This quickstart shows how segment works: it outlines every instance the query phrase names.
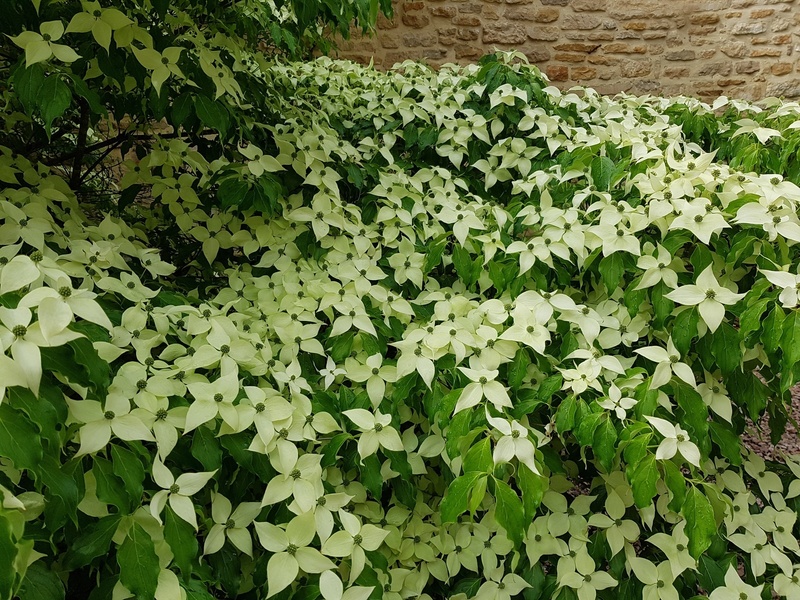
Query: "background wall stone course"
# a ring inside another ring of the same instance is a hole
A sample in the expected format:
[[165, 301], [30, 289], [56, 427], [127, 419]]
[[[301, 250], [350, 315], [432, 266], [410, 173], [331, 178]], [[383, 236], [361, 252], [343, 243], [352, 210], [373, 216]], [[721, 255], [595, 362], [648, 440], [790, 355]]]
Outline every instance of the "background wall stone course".
[[800, 49], [800, 0], [396, 0], [394, 18], [379, 17], [376, 37], [369, 39], [355, 37], [340, 44], [339, 57], [373, 63], [381, 69], [410, 58], [425, 60], [434, 67], [450, 62], [469, 63], [496, 49], [519, 49], [557, 85], [565, 89], [575, 84], [593, 86], [603, 93], [624, 91], [634, 93], [689, 94], [708, 99], [720, 94], [756, 99], [768, 94], [800, 98], [800, 62], [792, 58]]

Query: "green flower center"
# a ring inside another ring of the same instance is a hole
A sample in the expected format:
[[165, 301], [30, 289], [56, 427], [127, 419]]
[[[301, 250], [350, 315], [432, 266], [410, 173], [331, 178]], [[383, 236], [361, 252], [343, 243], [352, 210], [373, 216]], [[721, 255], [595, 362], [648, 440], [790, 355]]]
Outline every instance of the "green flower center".
[[115, 414], [114, 412], [109, 410], [104, 412], [104, 418], [107, 420], [112, 420], [115, 418]]
[[177, 483], [173, 483], [170, 487], [169, 489], [169, 493], [174, 494], [178, 494], [180, 491], [180, 487]]
[[15, 337], [20, 338], [24, 337], [27, 333], [27, 327], [23, 325], [17, 325], [12, 328], [12, 332]]

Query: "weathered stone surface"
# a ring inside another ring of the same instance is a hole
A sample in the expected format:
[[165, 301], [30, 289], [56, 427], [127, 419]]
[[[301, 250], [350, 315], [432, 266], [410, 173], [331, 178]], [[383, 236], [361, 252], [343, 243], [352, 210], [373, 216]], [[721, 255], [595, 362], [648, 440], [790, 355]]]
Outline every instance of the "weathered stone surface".
[[635, 45], [619, 42], [607, 44], [602, 47], [603, 51], [607, 54], [643, 54], [647, 52], [647, 46], [643, 44]]
[[600, 44], [572, 43], [555, 44], [553, 48], [558, 51], [569, 52], [579, 52], [590, 53], [595, 51], [600, 48]]
[[495, 47], [521, 50], [529, 60], [549, 73], [557, 85], [566, 87], [577, 82], [615, 91], [626, 90], [638, 93], [650, 90], [660, 94], [687, 93], [709, 98], [722, 92], [732, 97], [759, 97], [767, 92], [794, 97], [800, 89], [800, 63], [792, 56], [800, 51], [800, 41], [795, 36], [800, 35], [800, 0], [393, 0], [396, 16], [390, 20], [382, 16], [378, 19], [378, 35], [372, 39], [361, 39], [357, 31], [339, 45], [339, 56], [386, 67], [408, 58], [425, 59], [434, 67], [449, 61], [472, 62]]
[[747, 56], [748, 52], [748, 46], [742, 42], [728, 42], [720, 45], [720, 50], [727, 56], [731, 58], [741, 58]]
[[587, 30], [594, 29], [600, 26], [602, 20], [596, 16], [583, 14], [572, 14], [564, 17], [561, 21], [561, 27], [565, 29], [572, 29]]
[[497, 25], [494, 24], [485, 26], [483, 30], [483, 43], [520, 44], [524, 42], [528, 37], [528, 33], [523, 26], [515, 25], [508, 23], [502, 23]]
[[606, 10], [607, 0], [573, 0], [571, 6], [574, 11], [581, 12], [600, 12]]
[[705, 77], [715, 75], [728, 76], [732, 70], [732, 65], [731, 61], [718, 61], [707, 63], [698, 71], [698, 75]]
[[758, 34], [762, 33], [766, 31], [766, 24], [758, 22], [760, 23], [736, 23], [732, 29], [732, 33], [735, 35], [747, 35]]
[[678, 51], [666, 53], [664, 56], [665, 59], [671, 61], [688, 61], [693, 60], [697, 57], [695, 51], [686, 49]]
[[536, 22], [541, 23], [551, 23], [558, 19], [560, 11], [556, 8], [538, 8], [534, 6], [516, 6], [508, 9], [504, 16], [510, 20], [515, 21], [519, 20]]
[[567, 81], [569, 77], [569, 69], [565, 66], [561, 66], [553, 65], [547, 67], [546, 72], [548, 78], [552, 81]]
[[456, 37], [457, 39], [463, 41], [472, 41], [480, 39], [480, 28], [460, 28], [457, 30]]
[[484, 49], [478, 46], [458, 45], [454, 48], [456, 60], [467, 59], [474, 60], [480, 58], [484, 53]]
[[557, 26], [543, 25], [539, 25], [528, 28], [527, 35], [530, 39], [538, 41], [557, 41], [561, 36], [561, 31]]
[[431, 15], [435, 17], [450, 18], [454, 17], [457, 13], [457, 10], [455, 6], [432, 6], [430, 10]]
[[761, 68], [760, 63], [757, 61], [747, 60], [749, 61], [743, 61], [736, 63], [734, 69], [736, 73], [741, 74], [751, 74], [759, 72]]
[[626, 60], [621, 63], [621, 75], [624, 77], [641, 77], [649, 75], [652, 71], [652, 61], [648, 59], [642, 60]]
[[754, 58], [763, 57], [778, 57], [782, 55], [782, 50], [778, 48], [759, 47], [761, 48], [755, 48], [750, 51], [750, 56]]
[[766, 87], [766, 96], [772, 96], [795, 97], [800, 96], [800, 79], [794, 79], [786, 82], [777, 82], [769, 83]]
[[472, 15], [460, 15], [453, 18], [451, 22], [455, 25], [459, 26], [476, 27], [480, 27], [482, 23], [480, 18], [476, 16]]
[[792, 64], [790, 63], [783, 62], [771, 65], [770, 71], [773, 75], [778, 76], [784, 75], [790, 73], [792, 70]]
[[576, 63], [583, 62], [586, 58], [584, 54], [567, 53], [561, 52], [554, 55], [554, 59], [561, 62], [567, 62]]
[[570, 71], [571, 79], [575, 81], [583, 81], [590, 80], [596, 78], [597, 74], [597, 69], [590, 67], [573, 67]]
[[405, 14], [402, 17], [402, 23], [407, 26], [416, 29], [420, 29], [425, 27], [430, 23], [430, 19], [427, 15], [415, 13]]
[[719, 22], [719, 18], [718, 14], [714, 13], [700, 13], [698, 14], [692, 14], [689, 18], [691, 24], [696, 25], [708, 25], [715, 24]]

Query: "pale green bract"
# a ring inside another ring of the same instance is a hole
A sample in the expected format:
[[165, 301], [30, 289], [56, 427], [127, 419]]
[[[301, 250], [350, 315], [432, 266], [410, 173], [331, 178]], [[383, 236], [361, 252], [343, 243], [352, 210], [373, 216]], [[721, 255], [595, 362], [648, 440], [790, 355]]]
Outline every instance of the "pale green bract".
[[[180, 140], [158, 136], [151, 152], [128, 166], [120, 187], [143, 186], [152, 196], [110, 215], [86, 210], [60, 176], [0, 147], [0, 343], [0, 560], [2, 597], [30, 598], [42, 581], [60, 588], [71, 572], [99, 582], [100, 598], [323, 598], [330, 600], [625, 598], [755, 598], [768, 591], [786, 599], [800, 595], [796, 513], [800, 505], [800, 458], [766, 462], [740, 445], [747, 422], [768, 413], [773, 432], [781, 433], [800, 355], [797, 283], [800, 188], [780, 174], [744, 172], [717, 157], [690, 124], [713, 109], [689, 98], [603, 97], [590, 90], [559, 91], [518, 55], [498, 54], [470, 67], [445, 66], [437, 72], [409, 61], [386, 73], [331, 59], [263, 66], [275, 93], [267, 99], [281, 121], [267, 127], [264, 148], [243, 139], [236, 160], [208, 160]], [[792, 138], [800, 106], [776, 102], [763, 107], [736, 102], [736, 116], [712, 122], [731, 127], [731, 139], [773, 144]], [[265, 176], [283, 178], [277, 215], [218, 203], [230, 189], [217, 173], [249, 185]], [[127, 23], [89, 2], [68, 30], [93, 36], [102, 46]], [[158, 88], [181, 76], [179, 49], [133, 51]], [[149, 242], [170, 224], [196, 251], [187, 263], [171, 265]], [[61, 51], [29, 34], [33, 63]], [[774, 129], [758, 125], [771, 113], [779, 122]]]

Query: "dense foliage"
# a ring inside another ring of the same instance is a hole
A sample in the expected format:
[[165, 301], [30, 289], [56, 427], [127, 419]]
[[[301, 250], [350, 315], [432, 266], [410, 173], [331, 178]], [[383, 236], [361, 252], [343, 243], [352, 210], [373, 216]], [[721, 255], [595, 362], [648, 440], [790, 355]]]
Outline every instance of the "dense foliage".
[[[515, 55], [488, 56], [479, 66], [435, 70], [409, 62], [387, 73], [328, 59], [294, 63], [258, 59], [236, 76], [263, 88], [222, 89], [216, 105], [238, 118], [221, 128], [206, 120], [201, 79], [181, 64], [162, 81], [168, 129], [147, 132], [146, 111], [128, 136], [139, 152], [126, 158], [120, 181], [73, 180], [72, 164], [53, 147], [36, 146], [37, 131], [88, 150], [104, 134], [93, 125], [123, 121], [124, 110], [81, 130], [66, 112], [49, 120], [48, 96], [25, 87], [29, 79], [114, 83], [104, 66], [102, 34], [53, 13], [36, 38], [12, 32], [19, 51], [5, 102], [0, 175], [0, 598], [152, 598], [499, 599], [688, 598], [710, 592], [712, 600], [800, 596], [796, 511], [800, 506], [800, 459], [766, 463], [740, 445], [746, 423], [768, 417], [773, 437], [782, 435], [790, 392], [800, 370], [797, 187], [791, 159], [763, 172], [729, 150], [734, 144], [792, 154], [799, 105], [729, 103], [727, 113], [685, 98], [603, 97], [590, 90], [561, 93]], [[167, 63], [136, 58], [146, 50], [133, 42], [124, 68], [140, 73], [102, 101], [151, 103], [171, 54], [155, 45]], [[70, 87], [70, 106], [95, 100]], [[68, 51], [96, 57], [78, 70]], [[69, 2], [42, 7], [54, 11], [76, 8]], [[160, 9], [137, 15], [138, 26]], [[177, 34], [188, 45], [193, 27]]]

